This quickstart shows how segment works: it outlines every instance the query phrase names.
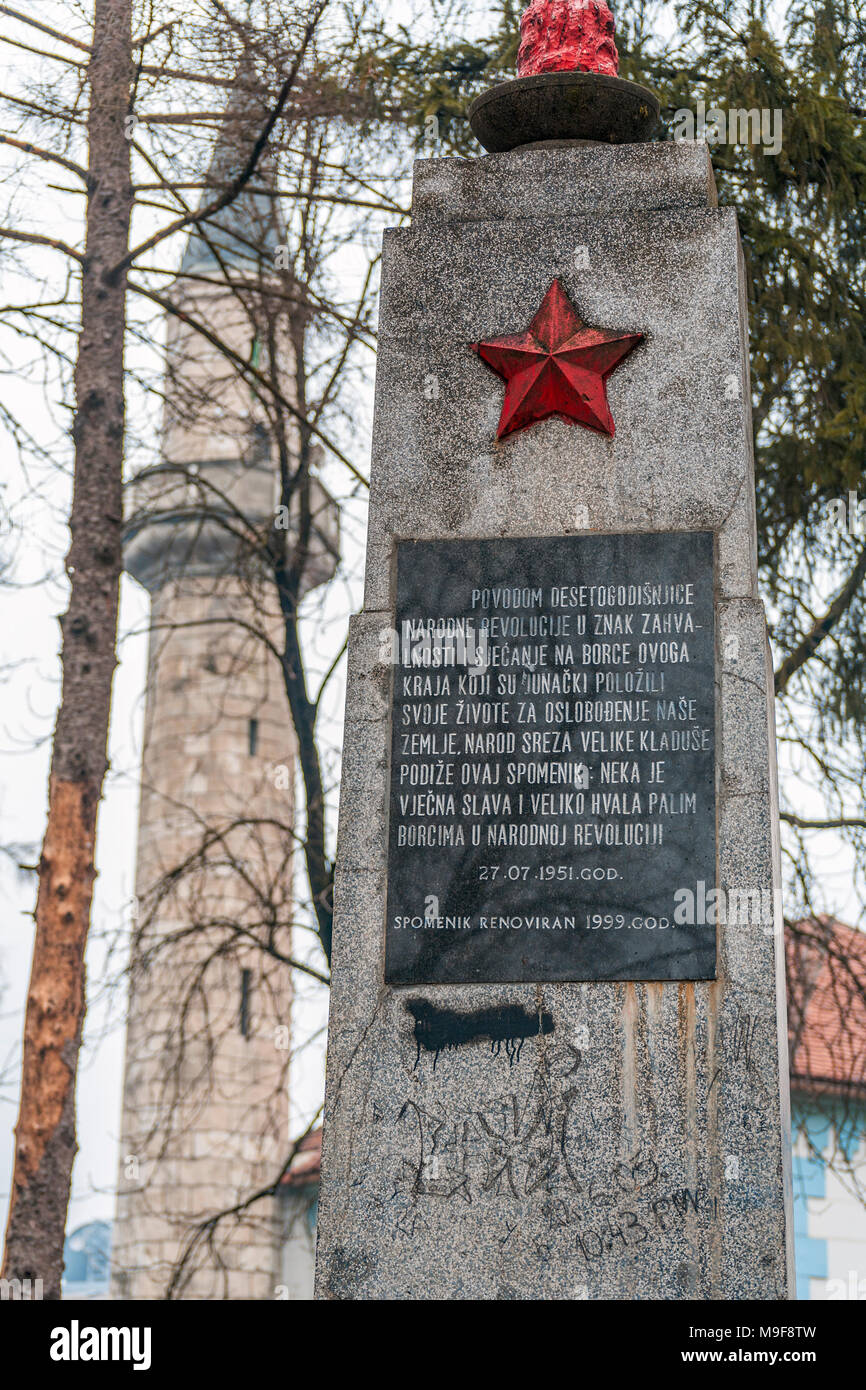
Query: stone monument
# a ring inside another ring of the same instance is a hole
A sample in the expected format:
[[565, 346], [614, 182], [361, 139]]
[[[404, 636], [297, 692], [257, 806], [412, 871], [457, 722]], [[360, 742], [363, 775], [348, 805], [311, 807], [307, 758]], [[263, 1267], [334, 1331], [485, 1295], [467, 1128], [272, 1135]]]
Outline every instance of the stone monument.
[[533, 0], [523, 19], [520, 75], [476, 99], [469, 119], [487, 155], [417, 161], [410, 228], [385, 233], [365, 605], [351, 625], [316, 1293], [326, 1299], [777, 1299], [793, 1296], [786, 1038], [771, 664], [757, 577], [746, 301], [735, 214], [718, 207], [707, 146], [649, 142], [659, 109], [652, 94], [617, 77], [611, 14], [604, 4]]

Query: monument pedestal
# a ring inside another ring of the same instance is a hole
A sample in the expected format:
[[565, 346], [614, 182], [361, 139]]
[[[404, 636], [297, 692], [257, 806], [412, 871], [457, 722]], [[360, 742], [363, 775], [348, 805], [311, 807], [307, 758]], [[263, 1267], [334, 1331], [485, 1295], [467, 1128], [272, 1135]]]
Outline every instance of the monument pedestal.
[[[778, 1299], [793, 1296], [787, 1064], [771, 667], [757, 581], [746, 307], [735, 213], [717, 207], [709, 155], [703, 144], [525, 148], [477, 159], [420, 160], [415, 167], [412, 227], [385, 234], [365, 608], [350, 630], [316, 1296], [355, 1299]], [[534, 423], [502, 435], [505, 387], [477, 347], [523, 333], [556, 279], [585, 326], [640, 343], [602, 377], [616, 433], [574, 422], [591, 401], [582, 358], [562, 347], [555, 365], [576, 401], [546, 419], [543, 381]]]

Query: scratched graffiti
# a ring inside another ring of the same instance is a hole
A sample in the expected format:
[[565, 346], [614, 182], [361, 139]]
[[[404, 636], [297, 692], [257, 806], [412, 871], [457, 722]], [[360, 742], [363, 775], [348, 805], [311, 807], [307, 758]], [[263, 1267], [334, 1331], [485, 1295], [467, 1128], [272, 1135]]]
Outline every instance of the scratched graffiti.
[[667, 1188], [635, 1193], [629, 1206], [620, 1205], [614, 1210], [605, 1211], [581, 1220], [580, 1227], [574, 1234], [574, 1249], [589, 1264], [617, 1251], [630, 1249], [646, 1242], [652, 1243], [676, 1227], [685, 1225], [688, 1220], [702, 1217], [715, 1220], [718, 1215], [718, 1201], [711, 1198], [704, 1187]]
[[731, 1038], [731, 1054], [735, 1062], [742, 1062], [747, 1071], [754, 1071], [754, 1055], [760, 1020], [743, 1009], [734, 1001], [735, 1015], [733, 1022], [730, 1026]]
[[[428, 1202], [493, 1203], [501, 1219], [500, 1242], [505, 1243], [519, 1232], [527, 1198], [547, 1235], [539, 1240], [548, 1253], [565, 1238], [583, 1263], [590, 1265], [617, 1251], [656, 1241], [678, 1226], [715, 1219], [719, 1210], [706, 1185], [677, 1186], [650, 1151], [640, 1148], [607, 1162], [600, 1156], [610, 1145], [609, 1118], [587, 1105], [580, 1086], [581, 1052], [568, 1044], [546, 1050], [524, 1087], [479, 1105], [406, 1100], [397, 1117], [403, 1147], [392, 1195], [405, 1199], [394, 1212], [400, 1234], [410, 1237], [427, 1226]], [[544, 1250], [535, 1251], [543, 1261]]]
[[552, 1062], [546, 1058], [538, 1064], [528, 1085], [484, 1106], [446, 1109], [443, 1105], [423, 1106], [411, 1099], [404, 1104], [397, 1119], [407, 1135], [407, 1152], [403, 1158], [399, 1186], [413, 1194], [470, 1202], [482, 1196], [528, 1196], [560, 1174], [575, 1185], [578, 1179], [570, 1169], [568, 1143], [570, 1118], [579, 1092], [571, 1080], [580, 1062], [579, 1050], [568, 1047]]
[[725, 1091], [726, 1103], [744, 1131], [753, 1136], [764, 1133], [775, 1124], [767, 1086], [760, 1065], [759, 1056], [765, 1040], [769, 1041], [766, 1021], [744, 1009], [738, 1000], [731, 1000], [733, 1016], [724, 1022], [726, 1046], [723, 1057], [713, 1072], [709, 1087], [709, 1096]]

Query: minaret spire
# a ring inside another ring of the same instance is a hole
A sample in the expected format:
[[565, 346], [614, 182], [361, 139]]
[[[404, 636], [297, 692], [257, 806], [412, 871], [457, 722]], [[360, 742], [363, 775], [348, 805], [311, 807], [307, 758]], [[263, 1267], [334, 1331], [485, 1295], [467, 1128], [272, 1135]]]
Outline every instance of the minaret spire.
[[[284, 240], [285, 232], [275, 191], [275, 164], [267, 148], [260, 156], [253, 174], [245, 187], [227, 207], [191, 230], [181, 263], [180, 274], [205, 273], [220, 262], [249, 270], [260, 258], [263, 248], [271, 250]], [[236, 177], [243, 167], [265, 122], [267, 113], [256, 93], [252, 61], [245, 58], [240, 63], [215, 143], [207, 176], [203, 203], [208, 202]]]

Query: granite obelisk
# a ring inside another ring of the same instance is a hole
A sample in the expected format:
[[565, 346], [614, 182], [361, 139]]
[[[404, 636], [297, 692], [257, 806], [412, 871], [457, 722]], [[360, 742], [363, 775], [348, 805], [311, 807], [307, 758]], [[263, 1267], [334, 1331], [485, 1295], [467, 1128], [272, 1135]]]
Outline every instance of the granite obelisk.
[[365, 605], [351, 623], [316, 1296], [329, 1299], [782, 1299], [792, 1294], [787, 1067], [772, 682], [763, 609], [758, 596], [746, 302], [735, 213], [718, 207], [707, 146], [651, 142], [658, 107], [650, 93], [619, 79], [607, 6], [571, 2], [566, 40], [551, 54], [543, 0], [534, 0], [523, 19], [522, 75], [479, 98], [469, 116], [487, 155], [416, 162], [411, 227], [385, 234]]

